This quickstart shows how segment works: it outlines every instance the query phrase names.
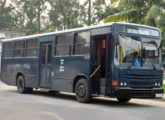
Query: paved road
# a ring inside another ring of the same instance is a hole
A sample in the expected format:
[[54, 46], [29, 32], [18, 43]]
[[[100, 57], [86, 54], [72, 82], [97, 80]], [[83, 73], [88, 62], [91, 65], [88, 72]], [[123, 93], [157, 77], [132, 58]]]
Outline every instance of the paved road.
[[0, 83], [0, 120], [165, 120], [165, 101], [145, 100], [138, 100], [136, 99], [132, 100], [128, 103], [119, 103], [114, 99], [105, 99], [99, 98], [101, 99], [96, 99], [90, 104], [84, 104], [78, 103], [73, 95], [64, 94], [64, 93], [56, 95], [51, 95], [45, 92], [41, 92], [37, 91], [31, 94], [18, 94], [15, 87], [10, 87]]

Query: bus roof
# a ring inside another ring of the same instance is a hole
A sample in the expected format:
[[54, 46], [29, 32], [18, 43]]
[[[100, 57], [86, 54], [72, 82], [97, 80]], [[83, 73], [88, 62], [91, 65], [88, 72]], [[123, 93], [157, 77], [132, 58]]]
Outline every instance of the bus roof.
[[65, 30], [54, 32], [39, 34], [31, 35], [20, 37], [8, 39], [1, 40], [4, 42], [17, 40], [28, 39], [40, 37], [45, 36], [59, 34], [73, 32], [87, 30], [98, 28], [112, 26], [110, 25], [116, 24], [127, 25], [131, 25], [135, 26], [144, 27], [152, 29], [156, 29], [159, 30], [158, 28], [144, 25], [136, 24], [132, 23], [118, 22], [113, 22], [109, 23], [106, 23], [97, 25], [89, 26], [78, 28], [71, 29]]

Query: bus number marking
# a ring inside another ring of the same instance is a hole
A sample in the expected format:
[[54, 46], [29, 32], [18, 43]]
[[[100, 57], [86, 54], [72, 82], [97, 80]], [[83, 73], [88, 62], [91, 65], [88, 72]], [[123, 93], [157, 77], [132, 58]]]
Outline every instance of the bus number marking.
[[61, 59], [60, 62], [60, 66], [59, 69], [60, 67], [59, 71], [61, 72], [64, 72], [64, 59]]

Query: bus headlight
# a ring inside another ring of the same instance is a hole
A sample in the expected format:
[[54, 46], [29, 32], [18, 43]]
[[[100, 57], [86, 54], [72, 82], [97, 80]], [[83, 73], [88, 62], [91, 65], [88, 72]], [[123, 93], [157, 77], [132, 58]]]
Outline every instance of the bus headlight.
[[156, 84], [155, 82], [155, 86], [158, 86], [157, 82]]
[[120, 86], [127, 86], [127, 83], [125, 82], [120, 82]]

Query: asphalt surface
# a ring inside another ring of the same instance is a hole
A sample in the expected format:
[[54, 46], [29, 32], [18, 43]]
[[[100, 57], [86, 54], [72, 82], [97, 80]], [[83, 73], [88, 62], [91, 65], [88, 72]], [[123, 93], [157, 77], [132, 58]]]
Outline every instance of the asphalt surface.
[[165, 120], [165, 101], [163, 100], [144, 100], [134, 99], [132, 100], [128, 103], [122, 103], [116, 102], [118, 101], [114, 99], [104, 98], [94, 99], [92, 103], [88, 104], [85, 104], [79, 103], [75, 100], [75, 96], [71, 94], [62, 93], [58, 94], [53, 94], [53, 95], [46, 92], [36, 91], [35, 91], [31, 94], [21, 94], [17, 93], [17, 91], [15, 87], [10, 87], [0, 82], [0, 120]]

